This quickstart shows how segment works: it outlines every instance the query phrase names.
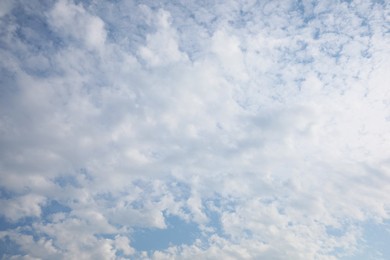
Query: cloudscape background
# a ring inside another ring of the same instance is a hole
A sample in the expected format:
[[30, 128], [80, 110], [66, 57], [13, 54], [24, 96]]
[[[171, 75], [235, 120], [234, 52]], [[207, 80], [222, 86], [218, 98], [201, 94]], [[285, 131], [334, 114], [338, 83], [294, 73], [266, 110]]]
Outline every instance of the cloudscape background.
[[7, 259], [390, 259], [390, 85], [390, 2], [385, 0], [359, 0], [206, 1], [90, 0], [26, 1], [0, 0], [0, 258]]

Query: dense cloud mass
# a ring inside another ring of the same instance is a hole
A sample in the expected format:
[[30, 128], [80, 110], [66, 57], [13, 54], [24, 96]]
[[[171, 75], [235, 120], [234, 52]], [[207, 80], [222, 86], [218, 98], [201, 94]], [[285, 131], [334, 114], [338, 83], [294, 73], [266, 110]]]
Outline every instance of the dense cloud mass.
[[388, 1], [344, 1], [294, 0], [272, 1], [191, 1], [85, 0], [18, 1], [2, 0], [0, 6], [0, 257], [7, 259], [346, 259], [390, 259], [390, 221], [390, 5]]

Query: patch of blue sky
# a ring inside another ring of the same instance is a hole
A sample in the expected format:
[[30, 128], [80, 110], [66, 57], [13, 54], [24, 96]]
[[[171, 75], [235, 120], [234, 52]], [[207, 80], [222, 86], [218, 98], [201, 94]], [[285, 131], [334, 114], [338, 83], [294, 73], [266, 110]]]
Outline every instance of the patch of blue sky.
[[[293, 11], [297, 12], [302, 18], [303, 20], [303, 24], [297, 28], [300, 28], [308, 25], [310, 21], [311, 21], [316, 18], [311, 9], [310, 11], [308, 7], [305, 7], [304, 1], [300, 0], [294, 2], [292, 10]], [[316, 1], [312, 1], [308, 3], [305, 4], [310, 6], [311, 5], [315, 6], [316, 5]]]
[[281, 48], [280, 50], [281, 56], [279, 62], [282, 64], [288, 65], [289, 66], [298, 64], [303, 65], [309, 64], [314, 62], [314, 57], [308, 54], [306, 50], [308, 45], [307, 42], [303, 41], [304, 40], [300, 40], [298, 41], [293, 43], [292, 42], [290, 46]]
[[390, 253], [389, 240], [390, 242], [390, 219], [382, 223], [378, 223], [368, 222], [362, 226], [363, 231], [363, 235], [358, 244], [357, 250], [353, 255], [347, 256], [340, 258], [343, 260], [358, 260], [362, 259], [373, 260], [385, 260], [389, 259]]
[[47, 22], [46, 17], [44, 17], [44, 11], [40, 9], [45, 6], [33, 7], [28, 8], [27, 6], [21, 5], [17, 5], [12, 11], [15, 21], [8, 21], [8, 23], [12, 23], [16, 22], [17, 26], [15, 31], [17, 38], [21, 41], [26, 43], [29, 48], [29, 51], [33, 52], [43, 52], [48, 53], [57, 50], [63, 46], [63, 39], [54, 33], [50, 28]]
[[56, 200], [52, 200], [48, 203], [47, 203], [41, 208], [42, 212], [42, 218], [46, 219], [49, 216], [53, 214], [60, 213], [67, 213], [71, 212], [71, 208], [61, 203]]
[[85, 168], [80, 168], [71, 173], [67, 172], [64, 172], [55, 177], [53, 180], [54, 183], [63, 188], [66, 187], [73, 187], [78, 188], [82, 187], [83, 183], [81, 182], [85, 182], [92, 181], [93, 177], [89, 171]]
[[233, 206], [230, 201], [223, 202], [217, 198], [216, 200], [208, 201], [204, 204], [209, 205], [205, 207], [204, 212], [208, 219], [207, 223], [205, 225], [208, 231], [204, 232], [200, 229], [198, 224], [194, 222], [184, 220], [178, 216], [165, 214], [165, 221], [167, 225], [167, 229], [147, 228], [135, 228], [132, 234], [132, 246], [139, 251], [146, 251], [150, 253], [157, 250], [164, 250], [171, 246], [191, 245], [198, 239], [206, 243], [209, 236], [215, 234], [221, 237], [228, 238], [224, 233], [220, 217], [221, 217], [221, 213], [212, 208], [217, 207], [217, 208], [224, 207], [228, 210]]
[[15, 222], [13, 222], [8, 219], [4, 216], [0, 216], [0, 231], [10, 230], [15, 229], [19, 227], [25, 226], [29, 226], [34, 222], [34, 218], [32, 217], [26, 217], [19, 220]]
[[248, 22], [252, 22], [253, 16], [253, 12], [250, 10], [243, 10], [241, 9], [236, 12], [236, 17], [230, 21], [229, 22], [229, 23], [233, 28], [238, 29], [242, 29], [247, 27]]
[[316, 40], [320, 39], [321, 35], [321, 32], [319, 28], [314, 28], [316, 29], [312, 30], [312, 36], [314, 40]]
[[339, 227], [326, 226], [326, 230], [327, 234], [331, 235], [332, 236], [339, 237], [343, 236], [347, 232], [346, 227], [346, 225], [341, 225], [343, 226]]
[[9, 199], [13, 198], [16, 194], [16, 193], [9, 190], [3, 187], [0, 187], [0, 198], [3, 199]]
[[207, 227], [210, 227], [212, 230], [211, 234], [216, 234], [221, 237], [226, 237], [223, 231], [223, 227], [221, 221], [221, 214], [214, 210], [210, 210], [210, 209], [206, 207], [205, 212], [206, 216], [207, 214], [208, 220]]
[[343, 46], [328, 44], [326, 44], [321, 47], [321, 52], [322, 52], [331, 57], [337, 60], [341, 57], [340, 53], [342, 52]]
[[53, 182], [63, 188], [69, 186], [76, 187], [80, 187], [79, 181], [77, 179], [74, 175], [61, 175], [57, 177], [56, 177]]
[[19, 254], [23, 253], [22, 252], [20, 249], [20, 247], [15, 241], [11, 240], [9, 236], [4, 236], [6, 237], [0, 238], [0, 259], [8, 259], [12, 256]]
[[17, 83], [16, 76], [14, 72], [8, 68], [0, 65], [0, 75], [1, 73], [0, 82], [1, 86], [2, 86], [0, 90], [0, 98], [5, 101], [2, 102], [4, 102], [8, 101], [17, 90], [15, 87]]
[[145, 228], [135, 228], [132, 237], [132, 246], [139, 251], [143, 251], [152, 252], [156, 250], [162, 250], [166, 249], [171, 246], [180, 245], [188, 245], [193, 244], [195, 240], [201, 236], [201, 232], [197, 224], [192, 222], [187, 222], [180, 218], [176, 216], [171, 215], [166, 217], [167, 229]]

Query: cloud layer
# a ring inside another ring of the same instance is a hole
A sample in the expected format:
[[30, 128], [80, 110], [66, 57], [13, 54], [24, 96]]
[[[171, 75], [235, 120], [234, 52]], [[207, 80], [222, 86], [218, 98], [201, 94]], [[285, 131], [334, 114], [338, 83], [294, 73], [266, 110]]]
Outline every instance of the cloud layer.
[[31, 1], [24, 3], [4, 1], [0, 3], [0, 209], [0, 251], [4, 259], [302, 259], [386, 259], [390, 253], [384, 246], [375, 246], [378, 239], [390, 242], [389, 231], [376, 238], [366, 234], [375, 227], [388, 230], [390, 214], [390, 75], [389, 4], [385, 1], [267, 1], [189, 2], [185, 4], [173, 1], [61, 1]]

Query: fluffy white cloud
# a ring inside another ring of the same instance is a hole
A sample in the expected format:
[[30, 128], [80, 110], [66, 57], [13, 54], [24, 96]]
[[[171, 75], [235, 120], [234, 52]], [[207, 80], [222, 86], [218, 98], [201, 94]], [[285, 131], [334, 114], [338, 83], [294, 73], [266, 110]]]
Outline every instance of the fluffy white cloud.
[[48, 20], [50, 24], [59, 34], [63, 34], [65, 37], [72, 37], [72, 40], [79, 40], [89, 48], [95, 48], [99, 49], [103, 48], [106, 38], [106, 32], [104, 27], [104, 23], [99, 17], [92, 15], [85, 10], [81, 4], [76, 4], [72, 1], [62, 0], [57, 2], [48, 15]]
[[[389, 50], [389, 40], [385, 26], [387, 4], [372, 2], [324, 2], [307, 1], [202, 3], [190, 2], [185, 6], [175, 2], [145, 3], [140, 5], [132, 1], [82, 3], [74, 1], [54, 1], [46, 6], [36, 0], [26, 5], [15, 4], [1, 11], [0, 114], [0, 204], [5, 225], [0, 237], [12, 249], [3, 253], [3, 257], [14, 259], [195, 259], [336, 259], [353, 254], [362, 242], [365, 222], [382, 223], [389, 219], [390, 157], [388, 146], [390, 134]], [[196, 224], [195, 239], [157, 249], [151, 241], [149, 252], [137, 248], [137, 234], [173, 229], [172, 215], [178, 217], [187, 225]]]
[[169, 13], [161, 9], [156, 15], [156, 32], [146, 36], [146, 46], [141, 46], [139, 49], [139, 55], [151, 66], [162, 66], [181, 61], [181, 60], [186, 61], [186, 55], [179, 50], [179, 47], [176, 39], [177, 35], [176, 31], [172, 28], [170, 22], [171, 18]]
[[0, 199], [0, 205], [3, 210], [5, 217], [14, 222], [15, 222], [22, 218], [30, 216], [39, 217], [41, 214], [41, 206], [45, 204], [46, 199], [45, 197], [33, 194], [29, 194], [27, 195], [21, 196], [14, 199]]

